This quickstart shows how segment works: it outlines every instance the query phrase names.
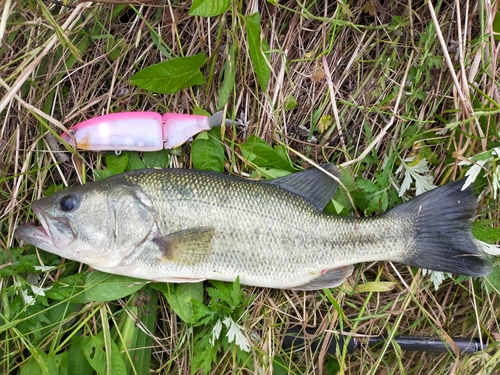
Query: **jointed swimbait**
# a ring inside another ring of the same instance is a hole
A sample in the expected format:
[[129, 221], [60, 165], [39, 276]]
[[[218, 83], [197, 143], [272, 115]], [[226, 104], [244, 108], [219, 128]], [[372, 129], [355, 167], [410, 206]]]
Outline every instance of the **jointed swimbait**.
[[[83, 150], [96, 151], [112, 150], [117, 151], [127, 150], [144, 151], [157, 151], [164, 148], [169, 149], [179, 146], [201, 131], [210, 129], [223, 124], [222, 112], [218, 112], [210, 117], [206, 116], [168, 113], [163, 115], [153, 112], [123, 112], [100, 116], [84, 121], [73, 126], [69, 130], [70, 134], [64, 133], [60, 136], [68, 143], [75, 144], [71, 135], [76, 139], [76, 147]], [[228, 125], [234, 124], [231, 120], [225, 120]]]

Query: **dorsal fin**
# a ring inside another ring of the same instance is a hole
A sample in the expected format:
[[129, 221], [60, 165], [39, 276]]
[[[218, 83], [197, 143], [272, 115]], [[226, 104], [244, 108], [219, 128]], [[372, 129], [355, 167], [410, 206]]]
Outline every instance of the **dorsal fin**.
[[[269, 183], [278, 186], [286, 190], [301, 196], [310, 201], [319, 209], [323, 210], [324, 208], [332, 198], [338, 186], [336, 181], [322, 171], [316, 168], [312, 168], [304, 171], [291, 174], [283, 177], [277, 178], [267, 183]], [[339, 178], [339, 170], [332, 164], [324, 164], [320, 166], [330, 173]]]

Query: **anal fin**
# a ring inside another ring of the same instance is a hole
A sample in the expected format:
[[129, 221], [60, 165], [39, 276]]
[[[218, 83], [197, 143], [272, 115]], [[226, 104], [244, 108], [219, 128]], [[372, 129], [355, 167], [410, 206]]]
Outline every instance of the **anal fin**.
[[332, 288], [337, 286], [341, 284], [346, 278], [352, 274], [354, 268], [351, 264], [346, 266], [344, 266], [323, 271], [322, 274], [316, 277], [308, 282], [307, 283], [290, 288], [294, 290], [314, 290], [326, 288]]

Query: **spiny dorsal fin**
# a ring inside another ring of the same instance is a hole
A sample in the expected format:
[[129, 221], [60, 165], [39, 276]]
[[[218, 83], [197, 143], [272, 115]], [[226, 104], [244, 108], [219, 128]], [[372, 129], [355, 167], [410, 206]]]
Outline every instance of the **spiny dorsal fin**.
[[162, 251], [162, 255], [159, 261], [166, 262], [172, 262], [187, 265], [193, 265], [207, 260], [212, 251], [211, 243], [216, 230], [212, 228], [193, 228], [173, 233], [163, 237], [156, 238], [152, 241], [157, 244]]
[[[316, 168], [312, 168], [304, 171], [295, 173], [282, 177], [273, 180], [267, 183], [279, 186], [284, 189], [293, 193], [299, 195], [312, 202], [318, 209], [323, 210], [324, 208], [332, 198], [338, 186], [337, 182], [322, 171]], [[330, 173], [339, 178], [339, 170], [332, 164], [324, 164], [320, 166]]]

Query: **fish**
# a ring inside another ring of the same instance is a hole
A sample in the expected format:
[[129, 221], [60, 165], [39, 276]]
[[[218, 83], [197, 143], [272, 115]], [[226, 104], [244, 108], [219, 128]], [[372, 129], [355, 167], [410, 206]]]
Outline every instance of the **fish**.
[[[268, 181], [260, 181], [193, 169], [147, 169], [128, 172], [61, 191], [32, 203], [32, 210], [41, 224], [27, 223], [16, 228], [16, 238], [64, 258], [84, 263], [99, 271], [161, 282], [196, 282], [204, 280], [238, 281], [246, 285], [281, 289], [312, 290], [339, 286], [353, 271], [353, 265], [360, 262], [391, 261], [411, 266], [471, 276], [485, 276], [491, 272], [493, 266], [482, 251], [481, 243], [471, 234], [471, 223], [477, 211], [477, 202], [470, 188], [462, 190], [463, 181], [456, 181], [428, 191], [377, 216], [369, 217], [343, 217], [323, 211], [339, 186], [332, 177], [318, 168], [313, 168]], [[321, 167], [335, 177], [339, 175], [337, 168], [330, 163]]]

